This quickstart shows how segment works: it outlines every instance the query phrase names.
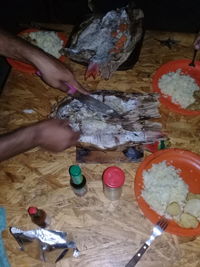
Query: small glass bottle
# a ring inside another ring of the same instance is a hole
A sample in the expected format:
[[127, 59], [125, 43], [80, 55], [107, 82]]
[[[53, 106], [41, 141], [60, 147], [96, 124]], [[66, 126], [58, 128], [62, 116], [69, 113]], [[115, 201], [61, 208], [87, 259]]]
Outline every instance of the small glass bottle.
[[45, 211], [41, 209], [39, 209], [36, 207], [29, 207], [28, 210], [28, 212], [31, 218], [32, 222], [39, 226], [39, 227], [44, 228], [45, 228], [50, 225], [50, 219], [47, 215]]
[[82, 173], [81, 168], [77, 165], [73, 165], [69, 167], [70, 180], [70, 184], [73, 190], [76, 195], [81, 196], [85, 195], [87, 192], [86, 178], [82, 175]]
[[115, 166], [111, 166], [106, 169], [105, 170], [103, 173], [103, 191], [105, 195], [108, 199], [113, 201], [116, 200], [120, 199], [120, 198], [122, 191], [122, 187], [124, 183], [125, 179], [125, 173], [119, 168]]

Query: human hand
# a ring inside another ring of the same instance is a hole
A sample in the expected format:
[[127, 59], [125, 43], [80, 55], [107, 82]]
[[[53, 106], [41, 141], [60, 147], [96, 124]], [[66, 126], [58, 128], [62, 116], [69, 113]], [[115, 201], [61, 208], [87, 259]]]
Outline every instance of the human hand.
[[194, 43], [194, 47], [196, 50], [200, 50], [200, 36], [198, 36], [195, 41]]
[[35, 141], [37, 145], [43, 148], [53, 152], [59, 152], [64, 150], [76, 144], [80, 136], [78, 132], [74, 132], [71, 128], [66, 120], [54, 119], [49, 119], [35, 124]]
[[84, 94], [88, 94], [88, 92], [79, 84], [70, 70], [68, 70], [66, 66], [58, 60], [49, 55], [50, 56], [41, 57], [38, 65], [39, 71], [38, 75], [43, 79], [46, 83], [55, 88], [57, 88], [67, 93], [70, 88], [66, 85], [68, 84], [72, 86], [82, 93]]

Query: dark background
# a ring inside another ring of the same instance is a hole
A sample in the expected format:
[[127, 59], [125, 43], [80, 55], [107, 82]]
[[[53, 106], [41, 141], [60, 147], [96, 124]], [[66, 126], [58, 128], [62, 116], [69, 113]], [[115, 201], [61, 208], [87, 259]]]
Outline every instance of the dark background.
[[[17, 32], [20, 28], [18, 23], [29, 23], [30, 21], [54, 23], [64, 23], [74, 24], [80, 21], [85, 15], [90, 13], [87, 2], [87, 0], [26, 0], [6, 0], [1, 1], [0, 16], [0, 26], [10, 31]], [[137, 6], [143, 9], [145, 16], [145, 28], [150, 29], [171, 31], [196, 32], [200, 27], [200, 0], [149, 0], [134, 0]], [[107, 11], [110, 9], [123, 6], [129, 1], [127, 0], [93, 0], [97, 11]]]
[[[77, 24], [91, 14], [89, 9], [87, 0], [22, 0], [6, 0], [1, 1], [0, 14], [0, 27], [13, 33], [17, 33], [23, 29], [22, 24], [30, 24], [30, 22], [36, 22], [62, 24]], [[200, 0], [145, 0], [135, 0], [136, 6], [141, 8], [144, 12], [144, 29], [149, 30], [177, 31], [180, 32], [198, 32], [200, 29]], [[93, 0], [97, 12], [102, 13], [118, 7], [125, 6], [128, 2], [128, 0]], [[0, 88], [2, 88], [8, 74], [9, 66], [4, 59], [5, 58], [0, 57]]]

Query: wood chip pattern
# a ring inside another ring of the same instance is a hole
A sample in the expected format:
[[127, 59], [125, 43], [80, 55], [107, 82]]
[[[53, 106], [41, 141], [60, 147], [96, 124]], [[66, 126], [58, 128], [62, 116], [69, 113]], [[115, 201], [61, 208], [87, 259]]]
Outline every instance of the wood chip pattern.
[[[12, 267], [32, 267], [49, 266], [66, 267], [120, 267], [125, 265], [151, 232], [152, 224], [142, 214], [138, 207], [133, 193], [134, 179], [138, 164], [128, 163], [118, 165], [125, 171], [126, 179], [121, 200], [112, 203], [103, 196], [101, 178], [103, 170], [109, 165], [103, 164], [81, 164], [83, 172], [87, 179], [88, 187], [88, 193], [82, 198], [75, 196], [69, 185], [68, 167], [75, 162], [75, 149], [71, 148], [61, 153], [55, 154], [37, 148], [17, 156], [0, 164], [0, 184], [1, 188], [0, 205], [5, 207], [7, 212], [7, 226], [14, 226], [26, 230], [35, 228], [26, 212], [28, 206], [34, 205], [44, 209], [52, 219], [51, 229], [62, 230], [72, 234], [81, 252], [81, 257], [64, 259], [55, 265], [40, 262], [31, 258], [18, 249], [18, 245], [7, 230], [3, 234], [8, 256]], [[66, 58], [66, 63], [74, 72], [78, 80], [87, 88], [93, 90], [97, 89], [120, 90], [126, 92], [151, 92], [151, 78], [156, 69], [161, 65], [171, 60], [186, 58], [192, 58], [193, 51], [192, 44], [195, 37], [193, 34], [146, 31], [144, 41], [139, 61], [132, 70], [115, 72], [110, 80], [84, 80], [85, 67], [70, 61]], [[0, 100], [0, 132], [3, 133], [24, 125], [27, 125], [47, 117], [51, 110], [52, 105], [65, 96], [65, 94], [46, 85], [36, 76], [12, 70], [9, 77]], [[165, 234], [156, 241], [138, 264], [137, 267], [189, 267], [200, 266], [200, 238], [184, 238]], [[161, 106], [162, 121], [170, 138], [171, 146], [190, 150], [200, 154], [199, 138], [200, 126], [200, 116], [188, 117], [173, 113]], [[169, 37], [181, 41], [171, 49], [161, 45], [156, 39], [168, 39]], [[33, 111], [30, 115], [23, 112], [29, 108]], [[70, 27], [64, 29], [69, 32]]]

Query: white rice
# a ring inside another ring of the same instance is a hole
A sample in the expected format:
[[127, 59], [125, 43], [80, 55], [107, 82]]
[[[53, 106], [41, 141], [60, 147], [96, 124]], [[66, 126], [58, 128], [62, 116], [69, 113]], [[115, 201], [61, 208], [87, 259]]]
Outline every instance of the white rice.
[[144, 188], [142, 191], [142, 196], [152, 209], [156, 211], [159, 215], [164, 215], [167, 207], [170, 203], [175, 202], [179, 204], [182, 209], [185, 204], [188, 191], [188, 186], [179, 175], [180, 171], [171, 165], [167, 165], [165, 160], [157, 164], [153, 164], [149, 170], [143, 172], [143, 176]]
[[57, 58], [59, 58], [61, 55], [59, 51], [61, 50], [63, 46], [63, 42], [54, 31], [40, 31], [36, 32], [32, 32], [27, 35], [28, 36], [31, 38], [33, 44], [34, 44], [46, 52]]
[[172, 100], [173, 103], [178, 104], [183, 108], [187, 108], [187, 107], [195, 102], [195, 98], [193, 97], [193, 93], [198, 90], [200, 90], [199, 86], [197, 85], [195, 81], [191, 76], [187, 75], [181, 74], [181, 69], [179, 69], [175, 72], [170, 72], [166, 74], [163, 75], [159, 80], [158, 85], [162, 93], [165, 95], [171, 96]]

